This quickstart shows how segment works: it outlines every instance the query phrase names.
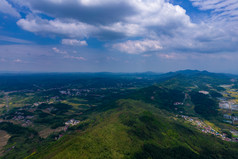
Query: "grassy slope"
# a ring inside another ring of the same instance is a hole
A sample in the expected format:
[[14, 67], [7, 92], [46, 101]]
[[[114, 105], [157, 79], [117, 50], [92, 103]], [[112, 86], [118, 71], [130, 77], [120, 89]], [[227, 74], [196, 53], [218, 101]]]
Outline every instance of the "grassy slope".
[[236, 144], [223, 142], [215, 137], [205, 135], [198, 132], [189, 126], [169, 118], [164, 115], [162, 111], [150, 105], [138, 101], [126, 99], [128, 100], [119, 100], [117, 103], [117, 107], [102, 113], [96, 116], [96, 120], [92, 123], [89, 126], [86, 130], [66, 136], [56, 142], [42, 148], [36, 153], [27, 158], [44, 158], [64, 159], [69, 158], [74, 159], [83, 158], [81, 159], [108, 158], [186, 158], [237, 158], [238, 152], [238, 145]]
[[38, 136], [37, 132], [31, 129], [22, 127], [18, 125], [15, 125], [11, 123], [6, 122], [2, 122], [1, 124], [0, 122], [0, 130], [4, 130], [5, 131], [10, 135], [11, 135], [10, 139], [8, 140], [8, 144], [4, 147], [4, 151], [6, 151], [3, 157], [1, 158], [6, 159], [10, 159], [23, 158], [28, 154], [33, 151], [34, 147], [36, 147], [38, 144], [40, 140], [39, 136]]

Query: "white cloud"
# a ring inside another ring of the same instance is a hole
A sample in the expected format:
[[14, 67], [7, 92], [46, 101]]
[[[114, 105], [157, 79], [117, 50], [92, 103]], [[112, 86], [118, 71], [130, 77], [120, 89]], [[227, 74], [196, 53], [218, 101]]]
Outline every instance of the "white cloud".
[[[169, 3], [168, 0], [78, 0], [33, 0], [29, 1], [17, 0], [12, 0], [19, 4], [29, 8], [33, 14], [19, 20], [17, 24], [25, 30], [38, 34], [59, 36], [63, 38], [62, 44], [67, 45], [76, 45], [80, 46], [88, 44], [77, 39], [92, 38], [97, 38], [100, 40], [105, 40], [115, 49], [132, 54], [140, 54], [149, 51], [163, 50], [165, 52], [182, 52], [217, 53], [226, 51], [231, 52], [237, 50], [238, 34], [238, 23], [235, 19], [238, 21], [238, 4], [237, 0], [190, 0], [195, 6], [202, 10], [211, 10], [212, 14], [210, 18], [201, 20], [201, 23], [197, 24], [191, 22], [190, 17], [186, 14], [186, 10], [179, 6]], [[53, 19], [43, 19], [38, 17], [36, 13], [45, 14]], [[125, 40], [123, 42], [113, 45], [115, 39]], [[153, 39], [149, 44], [145, 44], [148, 39]], [[145, 39], [139, 41], [137, 40], [131, 41], [128, 39]], [[156, 46], [152, 41], [157, 41]]]
[[79, 46], [87, 46], [88, 45], [86, 41], [85, 40], [81, 41], [76, 39], [62, 39], [62, 42], [60, 42], [64, 45]]
[[[92, 0], [80, 0], [76, 1], [70, 0], [45, 0], [41, 1], [31, 0], [28, 5], [33, 12], [40, 12], [56, 18], [53, 20], [48, 20], [33, 16], [27, 16], [27, 18], [18, 21], [18, 25], [24, 29], [33, 32], [44, 32], [56, 34], [66, 35], [70, 37], [78, 37], [80, 38], [90, 36], [98, 37], [98, 35], [107, 36], [112, 36], [112, 34], [120, 34], [131, 37], [142, 36], [150, 36], [154, 34], [167, 34], [178, 30], [182, 27], [190, 27], [195, 24], [192, 24], [189, 17], [184, 9], [179, 6], [175, 6], [163, 0], [149, 0], [145, 1], [139, 0], [133, 0], [129, 1], [125, 0], [102, 0], [98, 1]], [[123, 12], [117, 12], [118, 9], [123, 10]], [[64, 20], [68, 18], [68, 21]]]
[[79, 57], [67, 55], [63, 57], [66, 59], [71, 59], [76, 60], [85, 61], [87, 60], [83, 57]]
[[186, 59], [186, 54], [184, 55], [185, 54], [171, 53], [166, 53], [168, 54], [164, 53], [159, 53], [156, 55], [160, 58], [170, 60], [179, 60]]
[[131, 54], [140, 54], [145, 52], [161, 50], [162, 48], [159, 41], [154, 40], [150, 40], [146, 39], [147, 40], [135, 40], [133, 41], [129, 40], [125, 42], [113, 44], [112, 48], [119, 50], [119, 51]]
[[201, 10], [211, 10], [213, 14], [213, 19], [218, 20], [226, 20], [224, 21], [231, 20], [238, 20], [238, 1], [236, 0], [190, 0], [194, 6], [199, 8]]
[[56, 53], [63, 54], [68, 54], [67, 51], [63, 51], [55, 47], [51, 49]]
[[24, 62], [20, 59], [16, 59], [12, 62], [17, 63], [22, 63]]
[[67, 20], [65, 21], [58, 19], [50, 20], [42, 19], [39, 17], [38, 17], [30, 15], [25, 19], [21, 19], [16, 23], [25, 30], [32, 32], [39, 33], [49, 33], [53, 34], [64, 35], [70, 37], [78, 37], [82, 38], [87, 37], [93, 32], [97, 30], [95, 27], [84, 23], [71, 20]]
[[2, 12], [2, 13], [10, 15], [14, 17], [20, 18], [21, 16], [20, 15], [15, 8], [13, 8], [11, 4], [10, 4], [5, 0], [0, 0], [0, 12]]
[[132, 15], [127, 16], [124, 21], [119, 21], [105, 26], [101, 26], [101, 28], [115, 32], [122, 33], [129, 37], [143, 36], [148, 38], [149, 37], [156, 35], [158, 36], [163, 35], [173, 34], [175, 32], [180, 32], [181, 29], [191, 28], [195, 26], [191, 21], [189, 16], [188, 16], [183, 8], [179, 6], [175, 6], [163, 0], [156, 0], [154, 1], [150, 0], [146, 1], [136, 0], [132, 0], [127, 2], [137, 10], [137, 13]]
[[86, 58], [82, 57], [75, 56], [71, 56], [67, 51], [61, 50], [56, 47], [53, 47], [52, 50], [56, 53], [63, 55], [63, 58], [66, 59], [70, 59], [77, 60], [86, 61]]

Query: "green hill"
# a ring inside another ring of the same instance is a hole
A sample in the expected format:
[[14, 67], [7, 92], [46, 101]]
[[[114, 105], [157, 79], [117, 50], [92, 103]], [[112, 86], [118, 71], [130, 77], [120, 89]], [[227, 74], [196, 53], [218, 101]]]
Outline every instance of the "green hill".
[[106, 158], [154, 158], [158, 159], [161, 158], [165, 159], [169, 158], [173, 159], [190, 158], [220, 158], [235, 159], [238, 155], [238, 145], [234, 143], [225, 142], [213, 136], [202, 134], [192, 127], [183, 123], [179, 119], [175, 120], [174, 116], [166, 111], [161, 110], [149, 104], [140, 101], [128, 99], [125, 99], [116, 101], [116, 107], [105, 112], [94, 115], [91, 119], [84, 122], [76, 128], [78, 131], [67, 135], [55, 142], [44, 146], [27, 158], [29, 159], [38, 158], [46, 159], [47, 158], [61, 159], [71, 158], [69, 159]]

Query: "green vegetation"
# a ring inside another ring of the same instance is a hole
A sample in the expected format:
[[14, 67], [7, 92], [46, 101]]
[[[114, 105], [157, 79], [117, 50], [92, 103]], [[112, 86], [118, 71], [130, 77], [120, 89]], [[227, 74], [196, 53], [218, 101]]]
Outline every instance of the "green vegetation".
[[[197, 159], [216, 158], [237, 158], [238, 143], [226, 142], [215, 136], [201, 132], [204, 127], [196, 128], [201, 121], [220, 133], [224, 133], [234, 141], [237, 128], [231, 124], [225, 123], [221, 113], [237, 115], [235, 111], [231, 113], [227, 110], [219, 110], [217, 97], [221, 97], [225, 90], [230, 99], [235, 101], [237, 96], [236, 90], [222, 88], [221, 85], [231, 85], [231, 76], [190, 70], [164, 74], [112, 74], [108, 73], [90, 74], [45, 74], [1, 75], [0, 82], [0, 89], [4, 91], [0, 93], [1, 112], [0, 117], [0, 130], [6, 131], [11, 137], [4, 149], [4, 158], [57, 158], [149, 158], [172, 158], [193, 158]], [[9, 98], [9, 111], [4, 105], [6, 101], [6, 94]], [[71, 119], [77, 120], [77, 126], [70, 125]], [[208, 96], [197, 92], [200, 91], [208, 91]]]
[[141, 89], [132, 95], [131, 96], [130, 98], [138, 100], [141, 100], [145, 102], [153, 104], [160, 108], [162, 108], [168, 110], [174, 110], [175, 106], [174, 105], [175, 102], [183, 102], [185, 96], [183, 92], [178, 90], [170, 89], [163, 87], [154, 85], [143, 89]]
[[208, 118], [213, 117], [218, 115], [218, 110], [217, 112], [218, 107], [218, 103], [213, 99], [212, 99], [207, 95], [205, 95], [201, 93], [196, 92], [192, 92], [191, 95], [191, 99], [194, 104], [195, 104], [195, 109], [194, 107], [195, 112], [201, 115], [206, 118]]
[[210, 93], [211, 97], [215, 98], [222, 97], [224, 96], [220, 93], [216, 91], [212, 90], [210, 90], [209, 95]]
[[58, 141], [40, 149], [34, 154], [28, 157], [31, 158], [90, 158], [164, 158], [202, 158], [235, 158], [238, 154], [237, 150], [238, 146], [237, 144], [224, 142], [215, 137], [201, 134], [193, 128], [178, 121], [173, 120], [165, 116], [162, 111], [155, 107], [139, 101], [131, 100], [119, 100], [117, 103], [117, 107], [113, 109], [96, 116], [95, 118], [88, 128], [79, 133], [74, 133], [63, 138]]
[[11, 135], [11, 137], [8, 142], [8, 145], [4, 147], [5, 154], [3, 157], [3, 159], [8, 159], [23, 158], [30, 153], [33, 152], [35, 146], [36, 148], [39, 143], [40, 139], [37, 132], [33, 130], [28, 128], [24, 128], [20, 126], [11, 123], [3, 122], [1, 123], [0, 124], [0, 130], [4, 130], [5, 131], [9, 134]]

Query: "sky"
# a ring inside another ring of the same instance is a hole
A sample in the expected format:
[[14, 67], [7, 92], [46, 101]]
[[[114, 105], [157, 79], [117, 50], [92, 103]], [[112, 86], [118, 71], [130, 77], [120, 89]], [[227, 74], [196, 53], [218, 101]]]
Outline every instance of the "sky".
[[144, 72], [148, 71], [159, 72], [167, 72], [187, 69], [206, 70], [213, 72], [221, 72], [238, 74], [238, 0], [0, 0], [0, 71], [41, 72]]

